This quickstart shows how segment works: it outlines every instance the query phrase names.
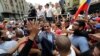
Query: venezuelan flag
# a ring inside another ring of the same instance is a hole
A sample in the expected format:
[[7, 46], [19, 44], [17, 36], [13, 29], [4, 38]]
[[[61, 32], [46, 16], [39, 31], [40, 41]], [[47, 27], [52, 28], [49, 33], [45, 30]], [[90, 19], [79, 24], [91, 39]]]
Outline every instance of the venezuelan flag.
[[75, 21], [76, 20], [78, 15], [81, 11], [88, 11], [89, 6], [89, 2], [90, 4], [91, 0], [82, 0], [80, 3], [80, 5], [77, 11], [74, 16]]

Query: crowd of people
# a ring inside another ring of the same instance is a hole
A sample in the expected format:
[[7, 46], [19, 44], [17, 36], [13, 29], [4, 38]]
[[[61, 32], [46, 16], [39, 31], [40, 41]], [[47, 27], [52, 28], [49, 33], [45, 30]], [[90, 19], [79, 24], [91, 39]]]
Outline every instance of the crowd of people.
[[[56, 20], [60, 20], [58, 19], [66, 15], [67, 15], [66, 11], [63, 6], [63, 8], [62, 8], [59, 3], [51, 4], [53, 3], [50, 4], [46, 4], [45, 6], [39, 5], [38, 6], [38, 7], [33, 6], [35, 7], [32, 6], [29, 11], [29, 15], [27, 15], [31, 18], [29, 19], [34, 18], [36, 20], [47, 20], [49, 22], [55, 22]], [[54, 18], [55, 18], [55, 19], [54, 20]]]
[[39, 20], [35, 20], [34, 18], [29, 18], [25, 20], [15, 20], [13, 19], [9, 21], [5, 20], [4, 21], [0, 23], [0, 56], [100, 56], [100, 23], [100, 12], [97, 12], [90, 17], [90, 18], [85, 16], [85, 17], [82, 18], [84, 19], [80, 19], [80, 18], [74, 21], [70, 19], [66, 16], [67, 17], [63, 16], [60, 15], [61, 11], [59, 11], [61, 9], [57, 8], [60, 6], [58, 6], [55, 8], [59, 10], [57, 11], [53, 8], [54, 6], [53, 4], [52, 7], [52, 11], [49, 4], [46, 4], [45, 9], [46, 7], [46, 17], [45, 15], [44, 17], [45, 13], [41, 10], [42, 6], [39, 6], [39, 10], [35, 11], [31, 11], [29, 16], [34, 16], [31, 13], [33, 12], [37, 12], [37, 15]]

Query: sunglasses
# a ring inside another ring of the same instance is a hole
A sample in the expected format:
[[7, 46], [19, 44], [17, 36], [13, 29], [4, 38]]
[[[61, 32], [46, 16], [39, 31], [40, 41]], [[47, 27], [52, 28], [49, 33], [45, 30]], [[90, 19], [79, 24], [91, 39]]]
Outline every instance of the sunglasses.
[[46, 27], [50, 27], [48, 26], [43, 26]]

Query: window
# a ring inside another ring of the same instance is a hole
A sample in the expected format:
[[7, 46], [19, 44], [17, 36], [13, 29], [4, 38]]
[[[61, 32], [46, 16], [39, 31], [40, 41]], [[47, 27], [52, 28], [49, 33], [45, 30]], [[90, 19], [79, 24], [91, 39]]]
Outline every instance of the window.
[[8, 0], [3, 0], [6, 2]]
[[20, 9], [23, 9], [21, 3], [20, 5]]
[[10, 0], [10, 3], [14, 3], [12, 2], [14, 1]]
[[14, 1], [10, 0], [10, 5], [13, 6], [13, 2]]
[[17, 0], [14, 1], [17, 3]]
[[9, 6], [7, 4], [6, 7], [7, 5], [7, 10], [9, 10]]
[[23, 14], [23, 12], [20, 13]]
[[17, 12], [18, 13], [19, 13], [18, 9]]
[[24, 7], [23, 5], [23, 9], [24, 11]]
[[77, 5], [75, 6], [79, 5], [79, 0], [74, 0], [74, 5]]
[[70, 3], [68, 3], [68, 6], [70, 6]]
[[15, 13], [15, 10], [12, 10], [13, 13]]
[[18, 5], [16, 5], [16, 8], [19, 9]]
[[23, 0], [22, 3], [23, 5]]
[[7, 5], [5, 3], [5, 9], [7, 9]]

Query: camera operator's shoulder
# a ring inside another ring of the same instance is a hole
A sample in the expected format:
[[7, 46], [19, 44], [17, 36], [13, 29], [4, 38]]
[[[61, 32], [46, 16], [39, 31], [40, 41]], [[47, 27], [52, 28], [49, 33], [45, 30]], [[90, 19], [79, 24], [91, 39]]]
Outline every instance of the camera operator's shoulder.
[[[4, 46], [7, 50], [14, 47], [18, 44], [18, 42], [14, 40], [10, 40], [12, 41], [6, 41], [4, 42]], [[6, 48], [7, 47], [9, 48]]]
[[2, 53], [4, 54], [0, 54], [0, 56], [11, 56], [13, 55], [6, 53]]

